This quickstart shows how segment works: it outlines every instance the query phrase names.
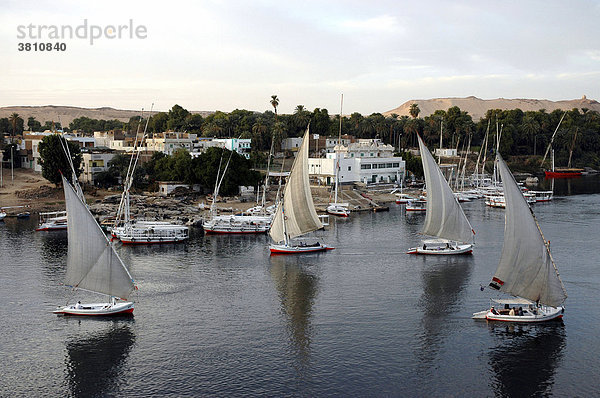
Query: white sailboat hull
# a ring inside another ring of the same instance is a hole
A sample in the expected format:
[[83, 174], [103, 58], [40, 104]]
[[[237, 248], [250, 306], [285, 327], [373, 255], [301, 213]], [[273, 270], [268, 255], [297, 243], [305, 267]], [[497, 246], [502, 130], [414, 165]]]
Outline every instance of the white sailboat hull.
[[58, 315], [66, 315], [89, 316], [104, 316], [117, 315], [132, 314], [134, 309], [134, 302], [120, 302], [115, 304], [107, 303], [98, 303], [74, 305], [64, 306], [52, 312]]
[[473, 314], [473, 319], [485, 319], [489, 321], [497, 321], [517, 323], [536, 323], [562, 319], [564, 312], [564, 307], [557, 307], [559, 308], [542, 306], [536, 309], [535, 313], [528, 310], [524, 311], [524, 315], [511, 315], [500, 313], [495, 314], [488, 310], [478, 312]]
[[333, 250], [334, 248], [317, 242], [317, 243], [311, 245], [303, 244], [294, 245], [288, 244], [270, 244], [270, 250], [271, 254], [295, 254], [308, 253], [319, 252], [329, 250]]
[[410, 248], [407, 252], [407, 254], [437, 255], [453, 255], [468, 254], [472, 254], [473, 248], [473, 244], [458, 244], [454, 242], [446, 242], [443, 244], [439, 244], [430, 245], [424, 244], [419, 247]]
[[217, 216], [205, 221], [202, 226], [206, 234], [259, 234], [268, 232], [269, 229], [272, 223], [272, 216], [235, 216]]
[[329, 214], [341, 217], [349, 217], [350, 213], [350, 212], [344, 204], [338, 204], [332, 203], [327, 207], [326, 212]]
[[151, 244], [174, 243], [185, 241], [189, 238], [189, 231], [188, 227], [180, 225], [158, 222], [148, 222], [140, 221], [130, 226], [125, 226], [113, 228], [111, 232], [113, 237], [117, 238], [124, 244], [132, 245], [141, 244]]

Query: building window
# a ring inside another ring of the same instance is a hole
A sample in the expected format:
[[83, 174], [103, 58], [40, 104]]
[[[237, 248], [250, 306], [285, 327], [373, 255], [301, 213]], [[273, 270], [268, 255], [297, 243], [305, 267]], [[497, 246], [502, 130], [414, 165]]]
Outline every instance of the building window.
[[348, 166], [348, 171], [351, 171], [351, 166]]
[[393, 166], [391, 167], [398, 168], [399, 167], [399, 163], [393, 163]]

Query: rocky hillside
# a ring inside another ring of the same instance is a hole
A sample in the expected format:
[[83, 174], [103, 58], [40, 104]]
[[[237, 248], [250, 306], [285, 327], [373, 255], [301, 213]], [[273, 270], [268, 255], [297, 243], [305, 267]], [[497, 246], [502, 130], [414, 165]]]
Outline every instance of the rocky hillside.
[[478, 121], [490, 109], [500, 109], [505, 110], [518, 108], [524, 111], [537, 111], [544, 108], [548, 113], [556, 109], [569, 110], [575, 108], [586, 108], [600, 112], [600, 103], [594, 100], [587, 99], [584, 95], [581, 99], [555, 101], [531, 99], [506, 99], [502, 98], [496, 99], [486, 100], [471, 96], [464, 98], [440, 98], [424, 100], [409, 100], [397, 108], [383, 113], [385, 115], [397, 114], [401, 116], [410, 116], [409, 111], [411, 104], [415, 103], [418, 104], [420, 110], [419, 117], [424, 117], [432, 114], [437, 110], [446, 110], [453, 106], [457, 106], [462, 110], [467, 111], [472, 117], [474, 121]]

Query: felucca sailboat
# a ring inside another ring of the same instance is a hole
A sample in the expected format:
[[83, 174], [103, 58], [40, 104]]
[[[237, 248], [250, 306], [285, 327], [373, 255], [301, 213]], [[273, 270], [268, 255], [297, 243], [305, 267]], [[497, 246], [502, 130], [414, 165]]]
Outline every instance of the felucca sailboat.
[[336, 146], [335, 171], [335, 187], [334, 202], [329, 204], [326, 210], [327, 213], [333, 215], [341, 217], [349, 217], [350, 213], [348, 208], [349, 204], [347, 203], [338, 203], [338, 194], [340, 175], [340, 156], [342, 156], [342, 152], [339, 150], [342, 146], [341, 136], [342, 122], [343, 95], [342, 93], [341, 101], [340, 120], [338, 142]]
[[473, 314], [473, 318], [513, 322], [540, 322], [562, 318], [564, 311], [563, 305], [567, 295], [550, 252], [549, 243], [545, 239], [533, 212], [525, 199], [512, 174], [499, 153], [497, 157], [498, 167], [503, 184], [506, 203], [504, 243], [498, 267], [489, 285], [491, 288], [513, 295], [514, 299], [500, 300], [493, 300], [501, 306]]
[[84, 290], [106, 295], [110, 297], [110, 302], [86, 304], [79, 303], [62, 307], [54, 311], [55, 314], [97, 316], [133, 313], [134, 303], [126, 300], [135, 287], [134, 282], [129, 272], [87, 207], [67, 180], [63, 176], [63, 183], [67, 215], [68, 235], [67, 271], [65, 278], [65, 285], [78, 289]]
[[309, 138], [309, 127], [307, 129], [286, 183], [282, 200], [279, 203], [269, 233], [274, 242], [270, 247], [271, 254], [292, 254], [323, 251], [334, 249], [318, 242], [311, 244], [300, 242], [291, 242], [292, 239], [322, 228], [322, 224], [316, 212], [311, 193], [309, 181], [308, 164]]
[[408, 254], [432, 254], [441, 255], [464, 254], [472, 253], [475, 233], [450, 187], [433, 157], [423, 142], [422, 138], [418, 136], [421, 157], [425, 176], [427, 195], [427, 208], [425, 221], [422, 234], [436, 237], [439, 239], [422, 240], [421, 246], [409, 249]]

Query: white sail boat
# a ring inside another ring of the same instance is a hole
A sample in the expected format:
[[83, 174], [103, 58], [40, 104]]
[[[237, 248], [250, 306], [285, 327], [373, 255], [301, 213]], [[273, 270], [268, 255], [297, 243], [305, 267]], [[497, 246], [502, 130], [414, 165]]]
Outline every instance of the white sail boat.
[[434, 236], [439, 239], [423, 240], [420, 246], [409, 249], [408, 254], [434, 254], [441, 255], [464, 254], [472, 253], [474, 242], [474, 231], [435, 160], [425, 145], [422, 139], [418, 136], [419, 144], [425, 177], [427, 194], [427, 206], [426, 217], [422, 233], [426, 235]]
[[57, 211], [55, 212], [43, 212], [39, 213], [39, 224], [35, 231], [67, 230], [67, 216], [66, 211]]
[[275, 243], [270, 245], [271, 254], [291, 254], [324, 251], [334, 249], [318, 242], [311, 244], [301, 242], [293, 243], [292, 239], [322, 228], [322, 224], [316, 212], [311, 193], [309, 181], [308, 164], [309, 134], [309, 127], [307, 129], [286, 183], [282, 200], [279, 203], [269, 233]]
[[162, 221], [132, 220], [130, 213], [130, 191], [133, 184], [134, 172], [140, 157], [140, 146], [143, 142], [145, 138], [150, 117], [147, 118], [142, 138], [138, 141], [139, 125], [134, 146], [134, 153], [131, 158], [118, 211], [114, 226], [111, 231], [112, 236], [119, 239], [122, 243], [127, 245], [148, 244], [176, 243], [184, 241], [189, 238], [189, 228], [184, 225], [180, 225]]
[[[504, 243], [498, 267], [490, 283], [490, 287], [509, 294], [516, 298], [505, 300], [495, 300], [502, 308], [486, 310], [474, 314], [472, 318], [514, 322], [539, 322], [562, 318], [564, 311], [563, 304], [567, 295], [550, 252], [549, 243], [545, 239], [533, 212], [524, 197], [512, 174], [499, 153], [496, 159], [503, 183], [506, 204]], [[521, 307], [515, 311], [516, 306]]]
[[126, 314], [132, 313], [134, 308], [133, 302], [125, 301], [135, 287], [132, 277], [87, 207], [67, 180], [63, 176], [63, 183], [66, 205], [68, 229], [68, 239], [67, 270], [65, 278], [65, 285], [78, 289], [89, 291], [110, 296], [110, 302], [86, 304], [79, 303], [62, 307], [54, 311], [55, 314], [96, 316]]
[[342, 144], [341, 140], [342, 118], [343, 96], [342, 93], [341, 102], [339, 134], [338, 143], [336, 147], [335, 183], [335, 187], [334, 202], [329, 204], [326, 210], [327, 213], [333, 215], [341, 217], [349, 217], [350, 213], [348, 208], [349, 204], [347, 203], [338, 203], [338, 194], [340, 174], [340, 159], [341, 153], [340, 149]]
[[244, 214], [218, 215], [216, 206], [216, 202], [223, 179], [226, 173], [232, 157], [234, 151], [232, 151], [222, 173], [220, 173], [221, 161], [219, 165], [209, 216], [204, 220], [202, 224], [204, 232], [208, 234], [258, 234], [267, 233], [271, 225], [273, 218], [273, 214], [268, 214], [264, 205], [265, 203], [263, 199], [263, 206], [260, 206], [260, 210], [257, 209], [257, 214]]

